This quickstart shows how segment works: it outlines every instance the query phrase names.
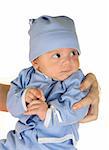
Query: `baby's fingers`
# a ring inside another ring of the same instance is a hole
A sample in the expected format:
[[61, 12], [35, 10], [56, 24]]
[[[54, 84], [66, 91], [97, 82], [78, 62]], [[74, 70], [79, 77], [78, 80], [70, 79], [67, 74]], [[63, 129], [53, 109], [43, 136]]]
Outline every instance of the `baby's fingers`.
[[40, 98], [41, 97], [41, 93], [39, 89], [35, 88], [34, 88], [29, 91], [33, 96], [34, 94], [35, 99]]
[[34, 109], [29, 110], [23, 113], [26, 115], [36, 115], [38, 110], [39, 109], [34, 108], [36, 109]]
[[41, 101], [39, 100], [32, 100], [31, 103], [28, 104], [27, 108], [29, 108], [33, 105], [37, 105], [41, 103]]
[[33, 105], [27, 109], [29, 111], [36, 108], [36, 109], [40, 108], [40, 104], [35, 104]]

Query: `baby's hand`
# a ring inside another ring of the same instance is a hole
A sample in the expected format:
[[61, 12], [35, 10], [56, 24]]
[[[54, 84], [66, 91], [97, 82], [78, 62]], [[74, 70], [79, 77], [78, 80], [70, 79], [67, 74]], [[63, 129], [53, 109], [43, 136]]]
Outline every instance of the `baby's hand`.
[[38, 88], [28, 88], [25, 94], [25, 102], [28, 104], [32, 102], [33, 100], [37, 100], [42, 99], [40, 100], [45, 101], [45, 98], [43, 92]]
[[38, 100], [33, 100], [29, 105], [28, 103], [27, 110], [24, 114], [27, 115], [38, 115], [41, 120], [44, 120], [46, 116], [46, 111], [47, 113], [48, 106], [46, 102], [40, 99]]

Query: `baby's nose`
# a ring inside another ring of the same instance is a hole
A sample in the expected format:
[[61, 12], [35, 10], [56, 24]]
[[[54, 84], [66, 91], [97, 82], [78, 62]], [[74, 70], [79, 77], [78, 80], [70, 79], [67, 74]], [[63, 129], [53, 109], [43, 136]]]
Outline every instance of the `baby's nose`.
[[67, 66], [65, 65], [71, 65], [71, 59], [72, 58], [68, 57], [64, 59], [63, 64], [63, 65]]

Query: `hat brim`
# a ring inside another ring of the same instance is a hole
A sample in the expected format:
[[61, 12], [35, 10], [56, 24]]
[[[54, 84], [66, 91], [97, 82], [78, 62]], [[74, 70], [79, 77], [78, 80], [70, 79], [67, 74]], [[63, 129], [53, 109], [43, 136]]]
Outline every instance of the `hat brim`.
[[39, 37], [38, 34], [34, 39], [30, 40], [30, 49], [31, 47], [30, 51], [29, 60], [32, 61], [41, 55], [49, 51], [50, 51], [61, 48], [74, 48], [78, 50], [78, 51], [80, 55], [80, 49], [78, 41], [76, 34], [73, 33], [68, 31], [60, 31], [56, 32], [49, 32], [42, 35], [40, 33]]

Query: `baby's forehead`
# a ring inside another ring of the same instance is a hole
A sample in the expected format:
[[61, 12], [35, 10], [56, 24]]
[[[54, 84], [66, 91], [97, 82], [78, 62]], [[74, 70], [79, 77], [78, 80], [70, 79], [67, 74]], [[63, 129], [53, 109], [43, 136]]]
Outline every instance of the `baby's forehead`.
[[75, 52], [73, 51], [79, 51], [77, 49], [73, 48], [60, 48], [56, 49], [47, 51], [49, 52], [44, 53], [35, 59], [33, 59], [37, 61], [38, 58], [42, 58], [47, 57], [45, 58], [49, 57], [48, 58], [52, 56], [57, 53], [62, 54], [60, 55], [65, 55], [70, 53], [71, 51]]
[[55, 53], [59, 52], [57, 53], [68, 52], [72, 50], [77, 50], [74, 48], [60, 48], [58, 49], [52, 50], [48, 52], [47, 53], [47, 54], [51, 54]]

